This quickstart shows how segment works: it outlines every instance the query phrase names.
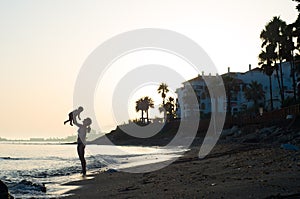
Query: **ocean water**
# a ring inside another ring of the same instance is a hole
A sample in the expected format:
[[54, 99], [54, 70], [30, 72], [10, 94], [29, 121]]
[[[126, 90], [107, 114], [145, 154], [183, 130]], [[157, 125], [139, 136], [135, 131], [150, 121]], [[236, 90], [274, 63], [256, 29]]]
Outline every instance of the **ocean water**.
[[[0, 142], [0, 179], [8, 185], [10, 193], [15, 197], [24, 198], [49, 198], [66, 196], [65, 192], [73, 187], [61, 185], [67, 182], [81, 179], [80, 174], [81, 168], [76, 149], [77, 145], [68, 144], [46, 143], [8, 143]], [[178, 156], [184, 149], [179, 148], [167, 150], [156, 147], [122, 147], [98, 145], [86, 145], [86, 157], [88, 173], [97, 173], [100, 169], [109, 168], [119, 169], [157, 162], [167, 160]], [[46, 188], [46, 193], [41, 190], [44, 184]]]

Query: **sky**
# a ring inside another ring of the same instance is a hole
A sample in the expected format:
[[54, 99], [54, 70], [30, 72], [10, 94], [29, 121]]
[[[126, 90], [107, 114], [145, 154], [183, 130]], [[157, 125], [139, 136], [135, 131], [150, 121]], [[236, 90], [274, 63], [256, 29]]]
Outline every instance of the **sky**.
[[[290, 0], [225, 0], [221, 1], [199, 0], [154, 0], [150, 1], [142, 0], [126, 0], [122, 1], [114, 0], [85, 1], [69, 0], [25, 0], [21, 1], [13, 0], [0, 0], [0, 85], [1, 94], [0, 103], [0, 137], [12, 139], [19, 138], [24, 139], [32, 137], [63, 137], [76, 134], [77, 128], [63, 125], [63, 121], [67, 119], [67, 115], [73, 108], [73, 93], [77, 76], [85, 60], [102, 43], [114, 36], [127, 31], [142, 28], [161, 28], [175, 31], [188, 37], [199, 44], [208, 54], [215, 64], [219, 74], [226, 73], [229, 66], [231, 71], [247, 72], [249, 63], [253, 68], [257, 66], [261, 42], [259, 35], [267, 22], [271, 20], [273, 16], [279, 16], [288, 23], [294, 22], [297, 17], [296, 4]], [[138, 89], [132, 93], [128, 106], [130, 117], [138, 117], [134, 111], [134, 101], [144, 95], [151, 95], [157, 106], [160, 102], [159, 95], [155, 93], [155, 86], [151, 85], [142, 92]], [[108, 131], [115, 126], [114, 120], [106, 118], [109, 110], [109, 105], [107, 110], [99, 108], [96, 112], [97, 120], [101, 121], [101, 132]], [[165, 62], [163, 55], [155, 55], [155, 64]], [[96, 102], [95, 107], [101, 106], [100, 97], [95, 93]], [[122, 78], [122, 74], [116, 75], [112, 79]], [[173, 85], [170, 97], [178, 85]], [[126, 121], [126, 117], [121, 117], [118, 122]], [[83, 113], [83, 117], [88, 117], [88, 113]], [[171, 60], [177, 58], [170, 58], [168, 63], [172, 64]], [[193, 74], [185, 78], [193, 78]]]

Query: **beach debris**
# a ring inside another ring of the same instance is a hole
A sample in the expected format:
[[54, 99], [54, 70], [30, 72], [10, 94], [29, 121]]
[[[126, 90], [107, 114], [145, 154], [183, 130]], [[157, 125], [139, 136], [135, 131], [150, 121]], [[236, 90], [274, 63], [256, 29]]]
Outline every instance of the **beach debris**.
[[281, 147], [282, 148], [286, 150], [299, 151], [299, 147], [296, 146], [291, 144], [282, 144]]

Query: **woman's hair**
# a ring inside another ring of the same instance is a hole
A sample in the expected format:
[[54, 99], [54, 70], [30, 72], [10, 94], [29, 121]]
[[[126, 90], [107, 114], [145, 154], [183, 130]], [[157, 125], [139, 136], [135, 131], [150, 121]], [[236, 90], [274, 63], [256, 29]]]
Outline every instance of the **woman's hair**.
[[88, 126], [92, 124], [92, 120], [90, 118], [86, 118], [86, 120], [85, 118], [83, 122], [84, 124], [84, 125]]

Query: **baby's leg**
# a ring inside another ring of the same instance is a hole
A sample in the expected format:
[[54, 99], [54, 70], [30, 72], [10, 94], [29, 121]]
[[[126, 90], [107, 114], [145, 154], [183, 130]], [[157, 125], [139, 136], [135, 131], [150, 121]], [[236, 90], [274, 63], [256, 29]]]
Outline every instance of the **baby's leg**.
[[65, 121], [64, 122], [65, 125], [67, 122], [71, 122], [70, 117], [70, 113], [69, 115], [69, 119]]
[[74, 122], [73, 114], [69, 114], [69, 117], [70, 125], [73, 126], [73, 120]]

